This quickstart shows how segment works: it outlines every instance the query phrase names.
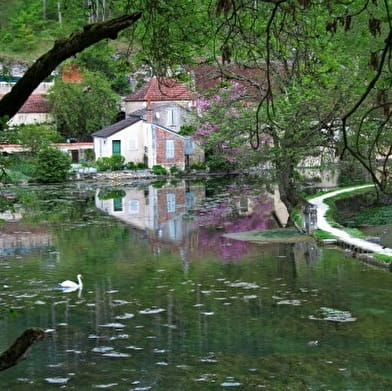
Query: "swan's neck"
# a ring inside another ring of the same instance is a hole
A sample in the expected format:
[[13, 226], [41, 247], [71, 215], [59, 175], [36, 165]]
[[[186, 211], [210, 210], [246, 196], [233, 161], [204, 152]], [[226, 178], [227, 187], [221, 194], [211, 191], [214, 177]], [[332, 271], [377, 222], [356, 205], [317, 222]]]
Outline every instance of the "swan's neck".
[[78, 283], [79, 287], [82, 287], [83, 285], [82, 281], [80, 276], [78, 276], [77, 279], [78, 279]]

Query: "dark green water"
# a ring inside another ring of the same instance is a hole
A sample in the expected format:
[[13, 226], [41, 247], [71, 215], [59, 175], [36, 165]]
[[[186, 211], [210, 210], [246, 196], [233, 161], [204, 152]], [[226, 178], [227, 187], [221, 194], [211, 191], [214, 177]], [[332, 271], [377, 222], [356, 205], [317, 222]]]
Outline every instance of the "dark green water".
[[[9, 235], [0, 258], [0, 349], [4, 349], [27, 327], [41, 327], [47, 330], [47, 337], [34, 345], [24, 362], [0, 374], [0, 389], [23, 390], [92, 390], [97, 389], [126, 390], [259, 390], [392, 390], [392, 275], [388, 272], [369, 267], [335, 249], [285, 245], [253, 246], [224, 239], [221, 234], [246, 229], [273, 227], [271, 197], [259, 196], [252, 186], [242, 183], [179, 184], [162, 186], [122, 186], [122, 202], [105, 197], [99, 198], [99, 189], [49, 188], [39, 190], [32, 203], [41, 207], [41, 216], [55, 220], [51, 225], [4, 227], [1, 231]], [[348, 312], [357, 321], [341, 322], [322, 320], [321, 306]], [[67, 279], [76, 280], [76, 273], [84, 274], [83, 290], [65, 293], [57, 289], [58, 282]], [[11, 236], [19, 239], [11, 245]]]

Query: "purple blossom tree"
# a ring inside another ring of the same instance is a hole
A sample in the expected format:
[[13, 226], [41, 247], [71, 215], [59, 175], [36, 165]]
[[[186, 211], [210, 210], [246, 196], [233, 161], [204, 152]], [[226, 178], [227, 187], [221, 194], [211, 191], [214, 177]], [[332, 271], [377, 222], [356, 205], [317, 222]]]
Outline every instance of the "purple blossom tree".
[[248, 99], [247, 90], [239, 83], [233, 82], [225, 87], [221, 88], [210, 95], [200, 97], [197, 101], [197, 111], [198, 115], [196, 123], [196, 130], [193, 136], [196, 141], [203, 146], [206, 152], [206, 156], [207, 164], [212, 171], [229, 171], [248, 168], [261, 162], [265, 156], [265, 152], [269, 144], [269, 139], [268, 135], [262, 135], [262, 142], [256, 150], [251, 148], [250, 138], [256, 126], [256, 106]]

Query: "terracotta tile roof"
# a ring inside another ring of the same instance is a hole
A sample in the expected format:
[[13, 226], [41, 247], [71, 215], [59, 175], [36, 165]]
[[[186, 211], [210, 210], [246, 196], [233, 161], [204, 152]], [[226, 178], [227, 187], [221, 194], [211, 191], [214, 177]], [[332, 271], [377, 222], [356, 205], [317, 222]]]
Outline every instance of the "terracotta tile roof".
[[[46, 95], [38, 94], [32, 94], [23, 105], [19, 110], [18, 113], [50, 113], [50, 105], [48, 99], [44, 96]], [[4, 95], [0, 95], [0, 101]]]
[[96, 132], [92, 134], [93, 137], [97, 137], [104, 138], [108, 137], [120, 131], [125, 128], [134, 124], [141, 120], [141, 118], [137, 116], [132, 116], [125, 119], [115, 123]]
[[162, 101], [185, 100], [193, 100], [194, 98], [193, 94], [190, 92], [184, 84], [179, 82], [172, 79], [158, 79], [154, 77], [143, 87], [125, 98], [125, 101]]
[[48, 100], [44, 95], [40, 94], [32, 94], [19, 110], [18, 112], [21, 113], [49, 113], [50, 111], [50, 105]]

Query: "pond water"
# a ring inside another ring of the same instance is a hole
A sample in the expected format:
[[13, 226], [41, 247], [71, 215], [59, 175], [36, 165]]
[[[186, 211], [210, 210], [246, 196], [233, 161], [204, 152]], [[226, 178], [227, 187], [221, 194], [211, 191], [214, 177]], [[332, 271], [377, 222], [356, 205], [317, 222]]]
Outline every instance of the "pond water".
[[[224, 238], [223, 233], [243, 230], [276, 228], [273, 194], [265, 186], [236, 178], [207, 181], [124, 185], [115, 187], [80, 184], [55, 187], [25, 189], [24, 197], [29, 199], [28, 220], [3, 226], [0, 240], [0, 350], [5, 349], [27, 327], [43, 327], [47, 338], [35, 344], [24, 361], [0, 374], [0, 388], [16, 390], [86, 390], [101, 389], [124, 390], [259, 390], [392, 390], [392, 313], [391, 309], [392, 275], [387, 271], [373, 268], [347, 256], [339, 249], [318, 247], [313, 243], [253, 245]], [[58, 282], [67, 279], [75, 280], [78, 273], [83, 275], [84, 289], [66, 293], [58, 289]]]

